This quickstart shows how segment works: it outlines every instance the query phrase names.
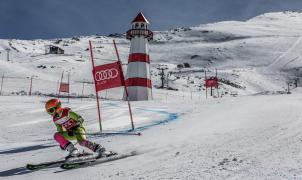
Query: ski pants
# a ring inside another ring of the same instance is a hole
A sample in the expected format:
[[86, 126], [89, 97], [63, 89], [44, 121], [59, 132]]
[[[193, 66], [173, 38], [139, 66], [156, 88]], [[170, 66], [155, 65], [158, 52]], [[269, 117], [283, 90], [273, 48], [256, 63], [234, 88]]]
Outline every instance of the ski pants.
[[86, 139], [86, 134], [85, 136], [86, 131], [84, 127], [82, 126], [80, 126], [72, 130], [72, 132], [63, 131], [61, 132], [57, 132], [54, 134], [54, 138], [60, 145], [61, 149], [65, 150], [67, 146], [67, 145], [71, 143], [70, 140], [77, 140], [77, 141], [80, 145], [88, 148], [94, 151], [96, 144], [91, 142]]

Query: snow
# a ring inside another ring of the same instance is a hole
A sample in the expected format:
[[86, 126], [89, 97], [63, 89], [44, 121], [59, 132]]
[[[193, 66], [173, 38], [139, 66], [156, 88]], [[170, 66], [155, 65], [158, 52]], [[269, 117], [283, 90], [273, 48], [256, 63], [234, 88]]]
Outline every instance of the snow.
[[[97, 36], [70, 38], [63, 39], [59, 44], [54, 44], [55, 40], [0, 40], [0, 74], [4, 73], [3, 92], [4, 96], [0, 96], [0, 113], [1, 117], [0, 136], [0, 179], [32, 180], [69, 179], [202, 179], [302, 179], [301, 127], [302, 118], [301, 113], [302, 87], [291, 87], [291, 94], [286, 93], [287, 83], [300, 76], [301, 66], [300, 57], [302, 14], [295, 12], [278, 12], [261, 15], [244, 22], [228, 21], [187, 28], [178, 28], [161, 32], [155, 32], [155, 40], [150, 44], [151, 70], [153, 84], [158, 86], [160, 82], [157, 66], [166, 66], [171, 73], [169, 86], [179, 90], [175, 91], [153, 88], [153, 100], [149, 101], [132, 102], [135, 127], [141, 132], [143, 136], [87, 136], [91, 140], [102, 144], [108, 149], [121, 153], [136, 150], [140, 154], [125, 159], [85, 168], [66, 171], [54, 168], [31, 172], [22, 168], [28, 163], [36, 163], [55, 160], [65, 156], [66, 152], [62, 151], [53, 139], [55, 128], [49, 116], [44, 110], [44, 103], [49, 97], [43, 96], [16, 95], [21, 91], [28, 92], [30, 77], [34, 76], [33, 83], [33, 91], [39, 93], [56, 93], [57, 83], [63, 70], [71, 75], [71, 90], [74, 95], [82, 95], [82, 81], [92, 81], [88, 45], [88, 40], [93, 40], [94, 50], [97, 64], [107, 63], [116, 59], [112, 43], [113, 37]], [[101, 93], [102, 126], [105, 132], [125, 131], [131, 128], [127, 102], [121, 101], [122, 89], [119, 88]], [[95, 98], [82, 98], [61, 99], [63, 106], [70, 107], [84, 117], [87, 133], [99, 132]], [[203, 86], [205, 69], [208, 76], [214, 76], [218, 69], [218, 77], [225, 79], [220, 81], [219, 96], [205, 98], [205, 90]], [[122, 59], [125, 63], [129, 52], [129, 42], [124, 38], [115, 38]], [[57, 45], [65, 50], [65, 55], [44, 55], [44, 46], [50, 44]], [[84, 95], [94, 94], [94, 85], [85, 83]], [[177, 64], [189, 62], [192, 68], [176, 69]], [[6, 48], [11, 48], [10, 55], [12, 61], [6, 62]]]

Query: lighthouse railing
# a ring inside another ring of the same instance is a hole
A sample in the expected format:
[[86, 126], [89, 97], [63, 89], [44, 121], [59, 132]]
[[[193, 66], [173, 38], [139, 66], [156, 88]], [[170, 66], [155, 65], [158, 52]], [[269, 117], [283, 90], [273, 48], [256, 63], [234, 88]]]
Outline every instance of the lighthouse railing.
[[147, 29], [131, 29], [127, 31], [126, 36], [127, 34], [127, 39], [131, 39], [135, 36], [137, 35], [140, 36], [144, 36], [148, 38], [148, 40], [152, 40], [153, 38], [153, 32]]

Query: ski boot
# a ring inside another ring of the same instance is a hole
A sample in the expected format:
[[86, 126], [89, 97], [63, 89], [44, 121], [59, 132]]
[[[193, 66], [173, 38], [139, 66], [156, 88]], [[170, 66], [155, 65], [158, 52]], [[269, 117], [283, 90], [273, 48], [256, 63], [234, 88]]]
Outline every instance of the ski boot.
[[118, 154], [111, 151], [108, 151], [102, 146], [98, 144], [95, 144], [94, 152], [98, 154], [98, 158], [107, 157], [114, 155]]
[[79, 151], [72, 143], [69, 143], [66, 147], [66, 149], [69, 153], [67, 157], [64, 158], [67, 159], [80, 156], [81, 153]]

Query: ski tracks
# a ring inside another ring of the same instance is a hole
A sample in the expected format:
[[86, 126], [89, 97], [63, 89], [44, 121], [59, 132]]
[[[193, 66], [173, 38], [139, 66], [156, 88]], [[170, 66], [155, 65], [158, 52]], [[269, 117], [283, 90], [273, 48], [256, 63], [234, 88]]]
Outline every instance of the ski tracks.
[[[302, 38], [301, 34], [299, 37], [292, 45], [288, 50], [274, 60], [269, 66], [271, 68], [275, 68], [279, 67], [279, 68], [283, 65], [285, 65], [289, 63], [291, 60], [292, 62], [292, 57], [289, 61], [286, 57], [288, 56], [295, 51], [301, 52], [300, 51], [302, 50], [299, 48], [297, 48], [300, 43], [301, 43]], [[300, 54], [299, 55], [300, 57]]]

